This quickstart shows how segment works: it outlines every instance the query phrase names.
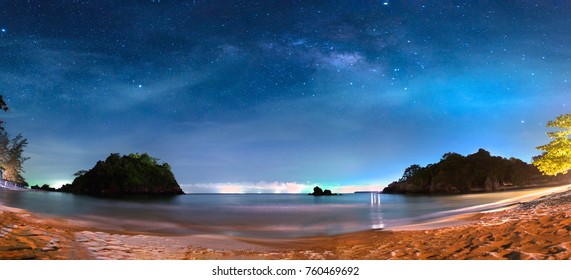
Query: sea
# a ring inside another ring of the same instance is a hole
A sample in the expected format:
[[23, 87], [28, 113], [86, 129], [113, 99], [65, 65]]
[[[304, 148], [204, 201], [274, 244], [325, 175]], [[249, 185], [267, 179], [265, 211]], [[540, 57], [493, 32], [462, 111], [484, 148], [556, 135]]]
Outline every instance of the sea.
[[142, 196], [131, 196], [115, 198], [104, 198], [55, 192], [33, 191], [19, 191], [0, 188], [0, 206], [24, 209], [41, 216], [63, 219], [103, 230], [177, 235], [200, 234], [219, 234], [229, 236], [261, 238], [290, 238], [320, 236], [328, 236], [375, 229], [381, 230], [421, 224], [462, 214], [494, 210], [557, 191], [553, 188], [528, 189], [491, 193], [420, 196], [372, 193], [357, 193], [317, 197], [304, 194], [190, 194], [164, 197]]

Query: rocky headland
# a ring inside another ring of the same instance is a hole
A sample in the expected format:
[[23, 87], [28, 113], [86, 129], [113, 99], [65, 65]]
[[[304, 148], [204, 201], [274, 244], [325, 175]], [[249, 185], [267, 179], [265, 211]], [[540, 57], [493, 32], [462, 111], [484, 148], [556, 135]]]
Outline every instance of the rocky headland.
[[455, 194], [489, 192], [501, 191], [525, 187], [542, 186], [549, 184], [561, 184], [571, 181], [571, 176], [560, 176], [556, 177], [542, 176], [538, 169], [532, 165], [515, 158], [505, 158], [497, 156], [492, 156], [487, 150], [479, 149], [476, 153], [465, 156], [455, 153], [445, 153], [439, 162], [422, 167], [415, 164], [406, 169], [401, 179], [388, 185], [382, 192], [386, 194]]

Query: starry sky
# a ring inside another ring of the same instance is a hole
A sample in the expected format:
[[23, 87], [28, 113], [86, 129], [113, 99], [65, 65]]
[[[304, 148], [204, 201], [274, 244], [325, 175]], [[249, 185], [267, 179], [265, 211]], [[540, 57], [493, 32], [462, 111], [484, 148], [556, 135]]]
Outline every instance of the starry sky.
[[483, 147], [495, 155], [520, 158], [528, 163], [537, 152], [534, 147], [548, 142], [545, 123], [568, 111], [571, 77], [571, 3], [562, 0], [512, 1], [344, 1], [229, 1], [171, 1], [167, 0], [71, 1], [0, 0], [0, 91], [11, 110], [1, 115], [11, 136], [21, 132], [28, 140], [24, 177], [31, 183], [56, 186], [72, 181], [74, 172], [89, 168], [112, 153], [146, 152], [171, 164], [177, 180], [187, 192], [307, 192], [316, 184], [339, 191], [378, 189], [399, 178], [408, 165], [437, 162], [446, 151], [469, 154]]

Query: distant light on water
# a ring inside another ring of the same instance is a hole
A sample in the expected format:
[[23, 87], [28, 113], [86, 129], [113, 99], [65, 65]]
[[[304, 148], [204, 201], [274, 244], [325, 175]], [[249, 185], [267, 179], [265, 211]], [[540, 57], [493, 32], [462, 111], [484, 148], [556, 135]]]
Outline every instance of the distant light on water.
[[64, 185], [69, 184], [72, 182], [65, 180], [57, 180], [59, 181], [54, 181], [51, 185], [50, 183], [50, 187], [53, 187], [57, 189], [58, 188], [62, 187]]
[[381, 204], [381, 200], [380, 193], [371, 193], [370, 196], [370, 201], [371, 205], [379, 205]]
[[255, 183], [248, 182], [226, 183], [214, 183], [192, 184], [181, 184], [181, 187], [185, 193], [241, 193], [260, 194], [264, 193], [275, 194], [297, 194], [302, 193], [306, 194], [312, 192], [314, 187], [318, 186], [323, 189], [328, 189], [335, 193], [353, 193], [357, 191], [367, 191], [378, 192], [382, 190], [384, 186], [381, 184], [359, 185], [349, 185], [325, 184], [314, 182], [301, 183], [293, 182], [278, 182], [280, 181], [268, 182], [262, 181]]

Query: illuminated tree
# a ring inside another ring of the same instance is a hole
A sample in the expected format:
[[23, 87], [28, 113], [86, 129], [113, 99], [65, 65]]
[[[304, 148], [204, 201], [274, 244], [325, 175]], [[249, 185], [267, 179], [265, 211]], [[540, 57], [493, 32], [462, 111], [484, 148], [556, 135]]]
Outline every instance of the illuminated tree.
[[[0, 120], [0, 166], [3, 170], [3, 179], [19, 183], [26, 183], [22, 175], [23, 171], [23, 164], [28, 158], [23, 156], [23, 149], [28, 145], [27, 139], [20, 134], [11, 139], [8, 134], [4, 131], [3, 122], [4, 121]], [[4, 100], [2, 95], [0, 95], [0, 110], [7, 111], [8, 107]]]
[[23, 156], [23, 152], [28, 143], [26, 138], [19, 134], [15, 138], [10, 139], [8, 135], [5, 131], [0, 131], [0, 165], [4, 170], [3, 174], [4, 178], [3, 179], [19, 183], [25, 183], [25, 180], [22, 175], [23, 171], [23, 164], [28, 158]]
[[544, 151], [541, 156], [534, 157], [533, 164], [545, 175], [549, 175], [553, 176], [559, 174], [566, 174], [571, 168], [571, 114], [565, 114], [557, 117], [554, 121], [550, 121], [547, 123], [547, 127], [553, 127], [559, 129], [556, 131], [546, 133], [552, 139], [550, 143], [537, 147], [538, 150]]

